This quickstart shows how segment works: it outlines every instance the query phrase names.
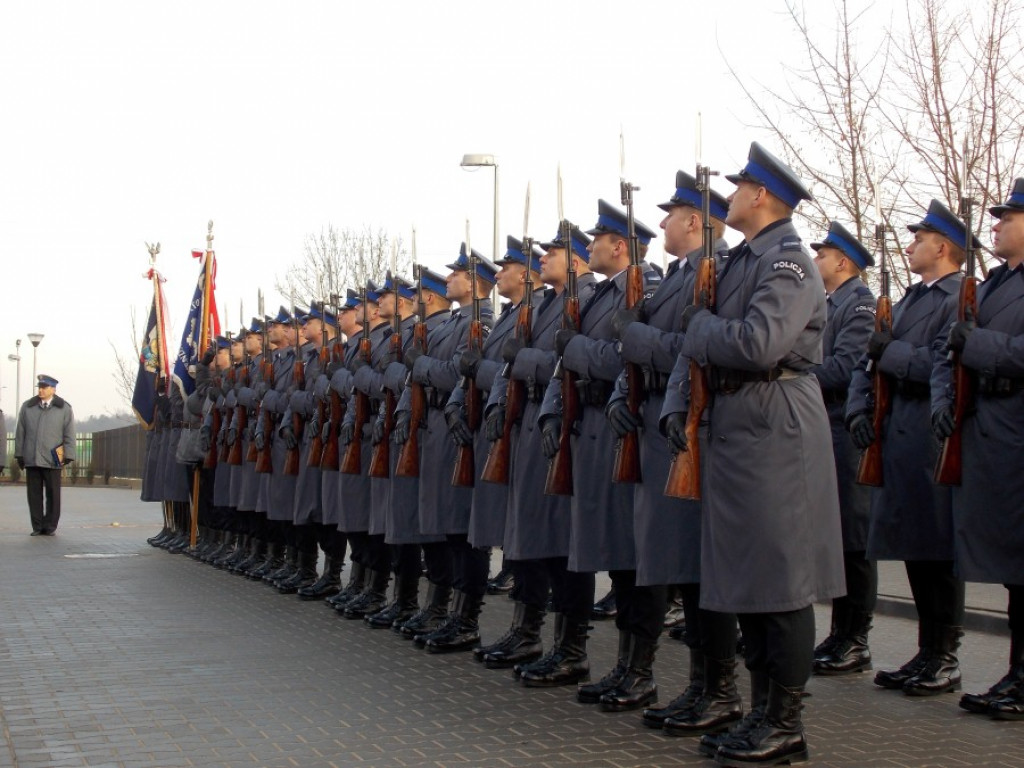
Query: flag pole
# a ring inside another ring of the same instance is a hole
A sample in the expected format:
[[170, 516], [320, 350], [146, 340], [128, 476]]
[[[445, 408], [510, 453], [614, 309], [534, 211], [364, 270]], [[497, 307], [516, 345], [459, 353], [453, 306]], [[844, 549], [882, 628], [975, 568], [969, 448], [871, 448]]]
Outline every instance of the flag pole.
[[[204, 281], [200, 324], [199, 359], [201, 360], [210, 341], [210, 307], [211, 277], [213, 257], [212, 243], [214, 238], [212, 231], [213, 227], [213, 220], [208, 220], [207, 245], [204, 262]], [[197, 544], [198, 530], [198, 511], [201, 462], [195, 468], [193, 474], [193, 481], [190, 528], [190, 549], [194, 549]]]

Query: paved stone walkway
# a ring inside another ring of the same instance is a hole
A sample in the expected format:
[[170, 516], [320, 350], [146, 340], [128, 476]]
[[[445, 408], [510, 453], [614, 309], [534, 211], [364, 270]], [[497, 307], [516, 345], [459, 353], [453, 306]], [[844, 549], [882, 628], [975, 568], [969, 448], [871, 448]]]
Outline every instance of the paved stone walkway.
[[[340, 619], [333, 611], [144, 544], [159, 527], [158, 507], [137, 501], [137, 491], [65, 487], [63, 520], [56, 538], [29, 537], [23, 487], [0, 487], [0, 768], [175, 768], [265, 768], [544, 767], [710, 766], [689, 740], [664, 737], [639, 725], [637, 713], [607, 714], [576, 703], [569, 689], [528, 690], [512, 684], [510, 672], [486, 670], [465, 655], [437, 657], [417, 650], [396, 635]], [[1001, 723], [960, 712], [954, 696], [918, 700], [878, 689], [865, 676], [813, 680], [805, 716], [814, 765], [843, 767], [1024, 766], [1024, 723]], [[984, 689], [1005, 671], [1006, 637], [974, 631], [966, 636], [962, 656], [966, 689]], [[871, 643], [878, 665], [899, 664], [914, 651], [915, 625], [900, 617], [878, 616]], [[681, 643], [664, 640], [656, 667], [664, 702], [683, 687], [687, 656]], [[596, 624], [591, 655], [598, 676], [611, 666], [616, 648], [613, 625]], [[490, 597], [482, 621], [487, 639], [502, 633], [511, 615], [511, 602]], [[824, 627], [828, 612], [819, 610], [819, 626]]]

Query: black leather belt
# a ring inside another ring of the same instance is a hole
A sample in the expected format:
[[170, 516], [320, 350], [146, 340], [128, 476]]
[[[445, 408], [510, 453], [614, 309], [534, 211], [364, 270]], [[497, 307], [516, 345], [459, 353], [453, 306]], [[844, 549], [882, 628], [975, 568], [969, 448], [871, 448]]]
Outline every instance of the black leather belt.
[[895, 393], [906, 399], [930, 399], [930, 385], [926, 382], [918, 382], [905, 379], [897, 379], [895, 383]]
[[983, 397], [1000, 398], [1009, 397], [1018, 394], [1024, 390], [1024, 379], [1018, 379], [1001, 376], [989, 377], [991, 376], [978, 375], [977, 394]]
[[762, 371], [752, 371], [711, 366], [709, 373], [709, 385], [713, 392], [721, 394], [731, 394], [739, 390], [742, 385], [748, 383], [761, 383], [772, 382], [784, 378], [793, 378], [805, 374], [777, 366], [771, 369]]
[[643, 367], [645, 389], [648, 393], [657, 394], [664, 394], [667, 388], [669, 378], [670, 374], [661, 372], [647, 367]]
[[527, 401], [534, 403], [538, 403], [542, 402], [545, 392], [545, 387], [538, 384], [524, 384], [524, 391]]
[[449, 393], [441, 391], [433, 387], [424, 387], [424, 390], [428, 407], [434, 409], [443, 409], [447, 402], [449, 397]]
[[581, 380], [577, 382], [577, 388], [583, 403], [589, 406], [603, 408], [607, 403], [612, 391], [612, 383], [601, 380]]

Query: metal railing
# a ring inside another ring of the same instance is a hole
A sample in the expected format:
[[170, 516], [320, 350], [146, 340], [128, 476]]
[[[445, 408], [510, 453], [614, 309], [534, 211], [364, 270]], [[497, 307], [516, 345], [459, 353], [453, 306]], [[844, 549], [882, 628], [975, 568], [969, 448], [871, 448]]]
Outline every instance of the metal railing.
[[[73, 484], [81, 482], [87, 483], [100, 482], [108, 484], [112, 478], [141, 478], [145, 459], [145, 431], [136, 423], [126, 427], [91, 433], [76, 433], [76, 461], [64, 469], [64, 480]], [[13, 465], [7, 468], [12, 480], [18, 481], [20, 473], [14, 460], [14, 432], [6, 434], [8, 462]]]

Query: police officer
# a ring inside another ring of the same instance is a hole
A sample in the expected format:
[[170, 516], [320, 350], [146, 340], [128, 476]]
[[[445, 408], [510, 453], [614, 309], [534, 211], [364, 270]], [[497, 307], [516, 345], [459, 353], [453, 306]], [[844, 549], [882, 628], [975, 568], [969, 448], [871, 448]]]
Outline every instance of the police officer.
[[844, 563], [847, 595], [833, 599], [831, 633], [815, 650], [814, 673], [822, 675], [843, 675], [872, 668], [867, 639], [877, 595], [877, 564], [865, 557], [870, 509], [870, 487], [856, 483], [859, 455], [845, 427], [845, 403], [854, 367], [866, 351], [867, 343], [874, 328], [874, 297], [860, 277], [862, 271], [875, 263], [871, 254], [841, 223], [833, 221], [823, 242], [810, 244], [816, 252], [815, 264], [823, 280], [827, 296], [828, 318], [823, 341], [823, 362], [813, 370], [820, 383], [829, 417], [836, 468], [843, 535]]
[[[1008, 592], [1008, 611], [1011, 634], [1009, 672], [985, 693], [963, 695], [959, 705], [968, 711], [1009, 720], [1024, 720], [1024, 506], [1024, 485], [1019, 468], [1024, 457], [1018, 436], [1024, 421], [1024, 361], [1020, 350], [1024, 335], [1024, 268], [1024, 178], [1017, 178], [1007, 202], [989, 209], [997, 221], [993, 228], [993, 254], [1005, 262], [991, 271], [987, 280], [979, 287], [977, 315], [955, 323], [948, 332], [945, 346], [959, 353], [960, 362], [977, 376], [977, 392], [962, 425], [962, 485], [953, 488], [954, 545], [957, 573], [969, 581], [1004, 584]], [[933, 425], [940, 440], [952, 434], [954, 423], [950, 389], [951, 365], [946, 355], [940, 355], [931, 380]]]
[[[531, 340], [513, 339], [503, 345], [503, 357], [511, 366], [509, 376], [525, 384], [526, 401], [519, 425], [513, 433], [507, 513], [503, 549], [515, 577], [511, 597], [516, 603], [511, 628], [493, 644], [481, 649], [479, 656], [488, 668], [514, 668], [517, 679], [521, 670], [531, 672], [524, 684], [537, 687], [569, 684], [589, 675], [589, 661], [576, 642], [579, 635], [585, 635], [589, 610], [566, 619], [566, 610], [593, 597], [593, 575], [570, 572], [567, 567], [570, 535], [569, 498], [543, 493], [548, 465], [541, 448], [541, 433], [537, 420], [546, 386], [554, 373], [557, 360], [554, 345], [555, 332], [564, 324], [569, 259], [577, 272], [578, 298], [582, 306], [594, 292], [595, 277], [589, 270], [589, 237], [569, 222], [562, 222], [554, 239], [540, 245], [546, 252], [540, 260], [540, 278], [549, 287], [533, 310]], [[493, 384], [485, 411], [489, 436], [496, 436], [506, 403], [507, 385], [499, 375]], [[554, 610], [554, 642], [544, 656], [540, 634], [550, 593]], [[569, 241], [563, 237], [563, 228], [568, 227]]]
[[[572, 595], [584, 599], [565, 608], [566, 635], [573, 652], [585, 659], [588, 621], [594, 601], [594, 573], [607, 570], [615, 587], [619, 630], [626, 635], [633, 608], [643, 613], [656, 612], [665, 601], [664, 594], [636, 588], [632, 485], [612, 482], [616, 437], [603, 413], [623, 366], [611, 325], [615, 311], [625, 306], [627, 267], [631, 264], [627, 214], [600, 199], [597, 225], [586, 233], [591, 236], [589, 269], [606, 277], [582, 307], [580, 329], [564, 328], [555, 334], [555, 347], [565, 369], [578, 374], [581, 413], [572, 444], [573, 487], [570, 502], [571, 530], [567, 568], [586, 582], [589, 593]], [[632, 673], [627, 683], [616, 669], [594, 686], [584, 686], [578, 690], [578, 700], [594, 703], [621, 683], [620, 696], [601, 704], [608, 712], [634, 708], [657, 696], [651, 672], [657, 636], [651, 637], [634, 636], [632, 645], [624, 650], [620, 633], [620, 657]], [[543, 436], [542, 447], [549, 460], [557, 454], [561, 427], [561, 379], [551, 379], [539, 417]], [[641, 261], [655, 233], [639, 221], [634, 222]], [[661, 275], [643, 261], [643, 296], [650, 297]], [[522, 678], [528, 685], [535, 675], [524, 671]]]
[[[899, 669], [878, 671], [875, 684], [921, 697], [960, 688], [960, 674], [957, 656], [964, 614], [964, 585], [954, 572], [951, 491], [931, 481], [940, 444], [931, 431], [929, 382], [936, 352], [956, 314], [958, 289], [963, 275], [958, 271], [964, 259], [965, 227], [944, 205], [933, 199], [922, 222], [907, 227], [915, 236], [907, 250], [910, 271], [921, 278], [893, 309], [893, 329], [874, 332], [869, 339], [868, 350], [855, 371], [846, 408], [848, 427], [855, 444], [863, 450], [877, 438], [882, 440], [884, 487], [873, 489], [867, 556], [872, 559], [904, 560], [918, 615], [918, 653]], [[871, 423], [871, 379], [866, 370], [868, 359], [892, 380], [892, 404], [881, 435], [875, 436]]]
[[691, 305], [684, 312], [682, 354], [710, 368], [709, 439], [702, 490], [701, 604], [709, 610], [738, 613], [746, 645], [746, 663], [752, 679], [752, 711], [717, 745], [716, 760], [726, 765], [774, 764], [808, 755], [801, 718], [803, 689], [811, 672], [814, 642], [813, 602], [843, 594], [839, 509], [829, 427], [819, 385], [810, 371], [822, 361], [821, 341], [826, 319], [824, 286], [791, 221], [794, 208], [811, 195], [788, 167], [755, 142], [742, 172], [726, 177], [738, 186], [730, 197], [726, 223], [745, 235], [718, 276], [717, 313]]

